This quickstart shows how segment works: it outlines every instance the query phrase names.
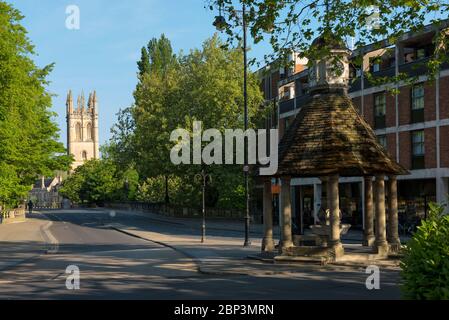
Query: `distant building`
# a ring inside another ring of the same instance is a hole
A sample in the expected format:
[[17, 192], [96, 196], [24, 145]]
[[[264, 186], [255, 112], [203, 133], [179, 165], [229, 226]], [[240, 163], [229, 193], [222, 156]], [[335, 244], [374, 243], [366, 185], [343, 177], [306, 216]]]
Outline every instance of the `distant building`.
[[[355, 49], [352, 54], [353, 59], [362, 56], [363, 64], [361, 70], [352, 66], [350, 71], [351, 83], [349, 94], [360, 113], [375, 131], [379, 141], [393, 157], [397, 161], [412, 174], [398, 177], [399, 215], [405, 218], [412, 216], [425, 217], [427, 204], [431, 201], [447, 202], [449, 190], [449, 63], [444, 63], [440, 69], [434, 82], [428, 79], [426, 64], [435, 48], [433, 38], [436, 33], [443, 32], [449, 25], [447, 21], [439, 26], [429, 25], [420, 33], [406, 33], [393, 44], [386, 41]], [[279, 140], [309, 97], [309, 69], [303, 68], [280, 73], [278, 69], [272, 70], [268, 66], [261, 70], [270, 70], [261, 74], [262, 87], [267, 103], [275, 106], [275, 111], [265, 125], [269, 128], [279, 128]], [[302, 221], [307, 225], [314, 222], [322, 206], [321, 201], [322, 188], [319, 178], [291, 179], [293, 217], [303, 217]], [[348, 221], [353, 225], [361, 225], [364, 218], [363, 207], [364, 191], [362, 178], [340, 178], [340, 203]], [[394, 85], [400, 90], [400, 94], [391, 94], [385, 85], [375, 85], [366, 79], [365, 74], [368, 70], [374, 77], [394, 76], [404, 72], [417, 80], [412, 86], [404, 82]], [[274, 186], [278, 182], [273, 180]]]
[[[77, 99], [77, 105], [75, 109], [74, 106], [72, 92], [69, 91], [66, 102], [67, 122], [67, 147], [68, 153], [73, 155], [75, 159], [71, 169], [72, 171], [82, 164], [87, 160], [99, 158], [98, 120], [98, 102], [96, 92], [89, 94], [89, 98], [86, 106], [84, 94], [79, 95]], [[54, 178], [41, 177], [34, 185], [29, 194], [29, 198], [34, 202], [36, 208], [58, 208], [62, 206], [67, 207], [67, 203], [63, 203], [63, 198], [59, 195], [58, 190], [66, 173], [57, 173]]]
[[41, 177], [41, 179], [37, 180], [29, 194], [29, 198], [33, 201], [35, 208], [57, 208], [61, 207], [63, 199], [58, 193], [58, 189], [62, 182], [62, 178], [60, 175], [54, 178], [49, 178]]
[[75, 160], [72, 166], [72, 171], [82, 164], [87, 160], [99, 158], [98, 111], [98, 102], [96, 92], [89, 94], [89, 98], [86, 106], [83, 92], [77, 99], [77, 105], [75, 109], [72, 94], [72, 90], [68, 92], [66, 105], [67, 109], [67, 147], [68, 153], [73, 155]]

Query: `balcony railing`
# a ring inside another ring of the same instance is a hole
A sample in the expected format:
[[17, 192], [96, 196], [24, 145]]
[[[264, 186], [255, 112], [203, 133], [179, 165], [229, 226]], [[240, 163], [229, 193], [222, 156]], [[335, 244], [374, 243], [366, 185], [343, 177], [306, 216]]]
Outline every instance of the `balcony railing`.
[[424, 75], [428, 72], [427, 65], [427, 64], [430, 59], [430, 57], [425, 58], [421, 59], [415, 61], [400, 65], [399, 66], [399, 72], [408, 74], [410, 77], [414, 77]]
[[286, 113], [294, 110], [295, 108], [295, 104], [294, 99], [290, 99], [288, 100], [284, 100], [279, 102], [279, 111], [282, 115], [282, 113]]
[[[409, 77], [415, 77], [419, 76], [426, 75], [428, 71], [427, 67], [430, 57], [425, 58], [421, 59], [411, 62], [399, 65], [399, 73], [405, 73], [409, 75]], [[395, 77], [395, 68], [394, 66], [387, 69], [372, 73], [373, 78], [388, 77]], [[349, 92], [355, 92], [361, 90], [361, 78], [357, 77], [350, 82], [350, 87]], [[373, 87], [373, 84], [371, 83], [365, 78], [364, 85], [364, 89], [368, 88]], [[445, 70], [449, 69], [449, 63], [446, 62], [441, 65], [440, 69]]]

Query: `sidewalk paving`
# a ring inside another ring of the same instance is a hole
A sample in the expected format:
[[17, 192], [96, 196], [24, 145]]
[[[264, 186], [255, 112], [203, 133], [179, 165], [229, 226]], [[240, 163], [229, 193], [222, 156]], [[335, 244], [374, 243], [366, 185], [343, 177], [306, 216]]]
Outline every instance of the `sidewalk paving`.
[[[105, 209], [106, 210], [134, 214], [149, 218], [161, 222], [184, 226], [191, 228], [199, 228], [201, 222], [201, 218], [188, 218], [167, 216], [148, 211], [136, 210], [131, 209], [127, 210]], [[221, 219], [207, 219], [206, 216], [207, 229], [212, 230], [217, 230], [239, 232], [244, 233], [244, 220], [242, 219], [237, 220]], [[351, 243], [362, 243], [363, 239], [363, 230], [350, 229], [347, 234], [342, 236], [342, 240]], [[263, 238], [264, 228], [263, 224], [258, 224], [252, 223], [250, 226], [250, 235]], [[279, 238], [280, 234], [280, 226], [273, 226], [273, 234], [275, 238]], [[401, 235], [401, 241], [406, 242], [410, 237]], [[311, 233], [311, 230], [305, 230], [306, 234]]]
[[19, 223], [7, 224], [0, 225], [0, 271], [13, 267], [21, 263], [32, 259], [46, 252], [47, 248], [48, 239], [46, 235], [46, 230], [52, 222], [35, 218], [27, 218], [27, 220]]
[[[155, 231], [150, 224], [128, 225], [118, 221], [107, 225], [111, 228], [124, 233], [167, 246], [184, 254], [192, 259], [196, 264], [199, 272], [206, 274], [225, 275], [248, 275], [259, 276], [275, 274], [279, 275], [284, 274], [301, 273], [311, 271], [330, 271], [334, 270], [351, 272], [367, 267], [362, 264], [347, 264], [322, 266], [312, 263], [274, 263], [268, 259], [264, 260], [250, 259], [249, 256], [257, 256], [261, 251], [262, 236], [251, 236], [252, 244], [248, 247], [243, 247], [243, 241], [242, 237], [228, 236], [224, 237], [216, 236], [208, 236], [205, 243], [200, 243], [200, 237], [187, 234], [168, 234], [161, 231]], [[118, 210], [119, 213], [138, 214], [160, 222], [174, 224], [188, 228], [192, 228], [192, 223], [198, 226], [198, 221], [191, 221], [194, 219], [179, 219], [161, 216], [148, 212], [122, 211]], [[235, 231], [236, 223], [226, 222], [222, 225], [227, 229]], [[215, 228], [221, 228], [222, 222], [208, 221], [208, 230], [212, 222]], [[398, 269], [395, 265], [385, 264], [385, 268]], [[350, 246], [357, 246], [356, 243]]]

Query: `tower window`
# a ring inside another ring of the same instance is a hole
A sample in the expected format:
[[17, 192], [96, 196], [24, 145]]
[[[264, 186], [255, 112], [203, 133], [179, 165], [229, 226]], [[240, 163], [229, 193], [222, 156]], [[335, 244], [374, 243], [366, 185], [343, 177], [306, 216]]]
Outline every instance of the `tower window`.
[[82, 134], [81, 125], [80, 123], [76, 123], [75, 128], [75, 135], [76, 141], [82, 141]]
[[92, 140], [92, 126], [89, 122], [87, 125], [87, 140]]
[[83, 161], [86, 161], [87, 159], [87, 152], [85, 151], [82, 152], [82, 157]]

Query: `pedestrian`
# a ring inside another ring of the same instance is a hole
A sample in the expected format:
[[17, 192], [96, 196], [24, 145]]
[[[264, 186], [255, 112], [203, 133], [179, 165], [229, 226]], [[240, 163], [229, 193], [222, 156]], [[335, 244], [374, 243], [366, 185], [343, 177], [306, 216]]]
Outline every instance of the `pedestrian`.
[[30, 199], [28, 203], [29, 214], [32, 214], [33, 207], [34, 205], [31, 199]]

